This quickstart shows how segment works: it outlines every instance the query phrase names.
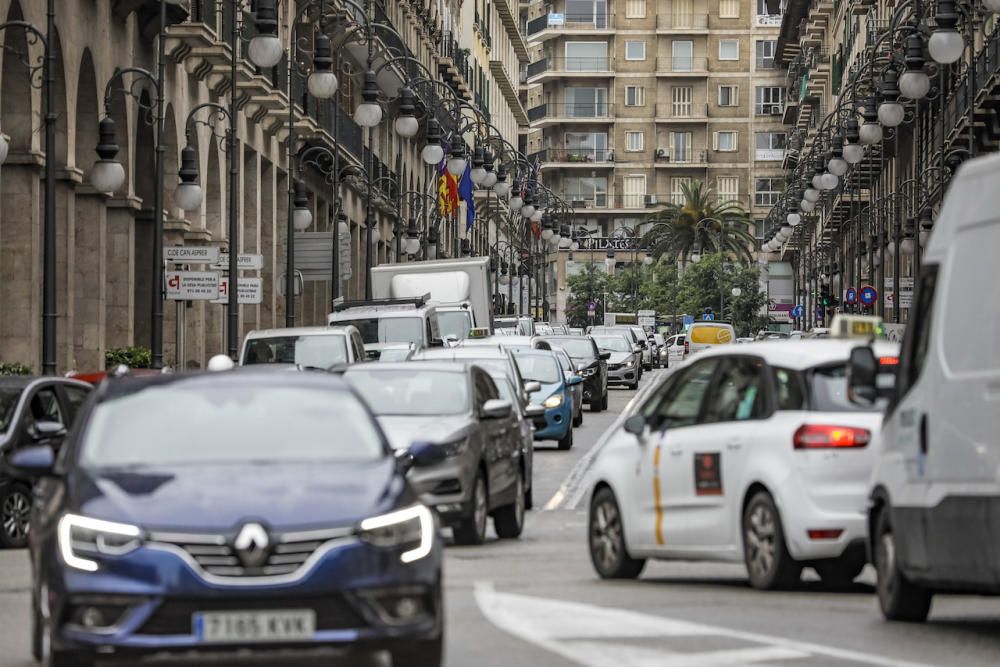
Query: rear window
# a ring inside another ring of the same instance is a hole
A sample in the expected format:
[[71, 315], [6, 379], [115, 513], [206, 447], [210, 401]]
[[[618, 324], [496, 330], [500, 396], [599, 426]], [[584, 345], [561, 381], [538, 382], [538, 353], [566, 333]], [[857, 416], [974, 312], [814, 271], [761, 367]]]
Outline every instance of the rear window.
[[699, 325], [691, 328], [688, 334], [691, 344], [727, 344], [733, 342], [733, 332], [731, 328], [717, 325]]
[[811, 369], [804, 372], [780, 368], [773, 369], [777, 393], [778, 408], [784, 410], [809, 410], [821, 412], [882, 412], [885, 408], [888, 401], [881, 399], [872, 405], [859, 405], [848, 398], [846, 365], [832, 365]]

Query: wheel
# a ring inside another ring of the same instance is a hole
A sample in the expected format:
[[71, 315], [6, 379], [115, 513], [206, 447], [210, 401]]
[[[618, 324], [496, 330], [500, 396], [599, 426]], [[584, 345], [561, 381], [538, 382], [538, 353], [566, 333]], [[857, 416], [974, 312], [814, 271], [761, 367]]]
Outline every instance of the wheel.
[[578, 427], [582, 425], [583, 421], [583, 415], [582, 404], [580, 410], [579, 409], [573, 419], [572, 424], [573, 427]]
[[415, 640], [407, 642], [404, 646], [391, 650], [392, 663], [393, 667], [440, 667], [443, 663], [444, 646], [443, 632], [435, 638], [427, 640]]
[[923, 622], [928, 618], [933, 594], [924, 588], [909, 581], [898, 567], [896, 546], [888, 508], [882, 508], [876, 520], [874, 554], [875, 566], [877, 574], [877, 593], [881, 610], [886, 620], [912, 622]]
[[573, 432], [572, 428], [568, 428], [566, 433], [564, 437], [558, 441], [558, 450], [568, 450], [572, 448], [573, 444]]
[[607, 392], [605, 392], [602, 398], [602, 410], [607, 410], [609, 406], [609, 396]]
[[799, 581], [801, 573], [801, 565], [790, 556], [784, 539], [780, 516], [772, 497], [766, 492], [760, 491], [751, 498], [743, 513], [742, 528], [744, 543], [744, 556], [751, 584], [754, 588], [768, 590], [790, 588]]
[[494, 527], [499, 539], [512, 539], [517, 538], [521, 535], [524, 523], [525, 505], [525, 484], [523, 471], [519, 466], [516, 483], [515, 501], [511, 504], [498, 509], [494, 515]]
[[529, 510], [533, 509], [533, 486], [527, 489], [525, 493], [525, 509]]
[[32, 500], [30, 489], [20, 484], [9, 484], [0, 493], [0, 547], [7, 548], [24, 548], [27, 544], [29, 525], [29, 519]]
[[624, 535], [624, 528], [618, 504], [611, 489], [605, 487], [598, 490], [595, 494], [590, 507], [588, 534], [589, 549], [592, 563], [599, 576], [605, 579], [633, 579], [639, 576], [645, 565], [645, 559], [634, 559], [628, 554]]
[[589, 403], [590, 411], [596, 413], [602, 411], [603, 399], [599, 396], [593, 400]]
[[834, 588], [846, 588], [850, 586], [864, 568], [865, 563], [863, 559], [849, 557], [849, 558], [821, 562], [812, 564], [813, 568], [821, 578], [824, 584]]
[[631, 390], [637, 390], [639, 386], [639, 383], [640, 382], [636, 381], [627, 387]]
[[478, 545], [484, 543], [488, 516], [487, 504], [488, 502], [485, 476], [481, 469], [477, 474], [473, 490], [473, 496], [471, 502], [471, 514], [460, 522], [453, 530], [455, 542], [460, 545]]

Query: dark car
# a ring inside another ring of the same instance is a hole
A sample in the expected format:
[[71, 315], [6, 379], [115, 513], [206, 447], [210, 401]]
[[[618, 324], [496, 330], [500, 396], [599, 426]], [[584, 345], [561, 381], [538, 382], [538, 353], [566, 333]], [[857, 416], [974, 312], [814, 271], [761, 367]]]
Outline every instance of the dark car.
[[488, 371], [473, 363], [427, 361], [362, 365], [347, 369], [344, 375], [371, 408], [393, 447], [404, 448], [414, 439], [436, 443], [444, 449], [446, 458], [436, 466], [411, 471], [409, 481], [425, 503], [436, 508], [444, 523], [452, 527], [458, 544], [481, 544], [485, 539], [488, 516], [492, 516], [497, 535], [502, 538], [517, 538], [522, 531], [527, 497], [531, 484], [531, 454], [522, 451], [514, 405], [501, 397]]
[[113, 379], [99, 386], [57, 461], [47, 446], [22, 449], [11, 461], [17, 468], [43, 475], [31, 521], [33, 653], [47, 664], [82, 667], [98, 658], [247, 653], [249, 649], [309, 652], [390, 650], [396, 664], [439, 667], [442, 655], [441, 546], [433, 512], [421, 503], [404, 477], [409, 467], [438, 463], [443, 455], [437, 446], [420, 443], [394, 454], [371, 412], [342, 379], [328, 373], [283, 373], [246, 371]]
[[577, 370], [584, 380], [583, 385], [583, 400], [588, 403], [592, 412], [598, 412], [608, 408], [608, 370], [607, 363], [610, 353], [600, 351], [591, 336], [568, 336], [549, 336], [544, 338], [553, 346], [563, 349], [577, 365]]
[[[91, 385], [80, 381], [57, 377], [33, 377], [17, 376], [0, 378], [0, 461], [5, 461], [22, 448], [45, 444], [58, 448], [92, 389]], [[26, 546], [29, 527], [29, 514], [32, 498], [32, 487], [36, 480], [33, 476], [12, 469], [7, 465], [0, 464], [0, 547], [13, 548]]]

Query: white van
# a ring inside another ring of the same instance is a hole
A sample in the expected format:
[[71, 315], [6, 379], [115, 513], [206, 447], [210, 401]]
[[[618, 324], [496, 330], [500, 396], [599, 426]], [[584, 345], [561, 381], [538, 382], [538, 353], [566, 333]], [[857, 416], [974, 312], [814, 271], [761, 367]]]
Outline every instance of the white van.
[[684, 359], [699, 351], [719, 345], [726, 345], [735, 344], [737, 338], [733, 327], [730, 323], [715, 321], [698, 321], [691, 324], [686, 334]]
[[[873, 473], [869, 519], [869, 547], [878, 575], [877, 591], [883, 615], [890, 620], [925, 621], [934, 593], [1000, 594], [1000, 338], [1000, 291], [986, 288], [1000, 243], [1000, 154], [965, 162], [953, 180], [916, 277], [916, 293], [903, 341], [897, 376], [881, 432], [881, 443]], [[878, 395], [875, 355], [866, 347], [858, 347], [852, 355], [849, 387], [858, 400], [873, 400]]]

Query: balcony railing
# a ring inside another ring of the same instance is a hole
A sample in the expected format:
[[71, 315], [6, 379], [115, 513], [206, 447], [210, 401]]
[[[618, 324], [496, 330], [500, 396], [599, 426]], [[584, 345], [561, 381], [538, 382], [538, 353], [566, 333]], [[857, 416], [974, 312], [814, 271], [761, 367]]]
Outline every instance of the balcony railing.
[[609, 149], [577, 148], [550, 148], [542, 151], [543, 155], [540, 158], [542, 162], [578, 163], [585, 164], [603, 163], [610, 162], [614, 157], [614, 151]]
[[708, 162], [708, 152], [704, 147], [694, 148], [689, 146], [684, 148], [673, 147], [669, 147], [656, 148], [655, 154], [656, 162], [661, 166], [672, 164], [684, 165], [687, 164], [704, 164]]
[[547, 29], [572, 31], [601, 30], [614, 28], [614, 15], [588, 14], [547, 14], [528, 22], [526, 26], [526, 35], [530, 36]]
[[603, 119], [608, 119], [614, 117], [614, 105], [607, 103], [548, 103], [528, 109], [529, 120], [534, 121], [546, 118]]
[[757, 56], [755, 62], [757, 70], [768, 70], [777, 69], [776, 62], [774, 57], [765, 57]]
[[657, 29], [664, 29], [682, 30], [687, 29], [708, 29], [708, 13], [703, 13], [699, 14], [693, 13], [665, 13], [657, 15]]
[[760, 161], [781, 161], [784, 159], [785, 149], [781, 148], [755, 148], [755, 160]]
[[527, 68], [527, 76], [530, 78], [546, 72], [558, 72], [565, 73], [580, 72], [584, 73], [591, 72], [608, 72], [612, 71], [614, 60], [608, 57], [559, 57], [555, 58], [546, 58], [529, 64]]
[[703, 119], [708, 117], [708, 107], [707, 103], [677, 103], [668, 102], [664, 103], [656, 103], [656, 119], [671, 119], [682, 120]]
[[780, 26], [782, 21], [782, 14], [772, 15], [761, 15], [757, 14], [755, 24], [758, 26]]
[[681, 56], [677, 57], [657, 57], [657, 73], [671, 72], [674, 73], [682, 73], [693, 72], [698, 73], [707, 72], [708, 59], [703, 57], [694, 57]]

